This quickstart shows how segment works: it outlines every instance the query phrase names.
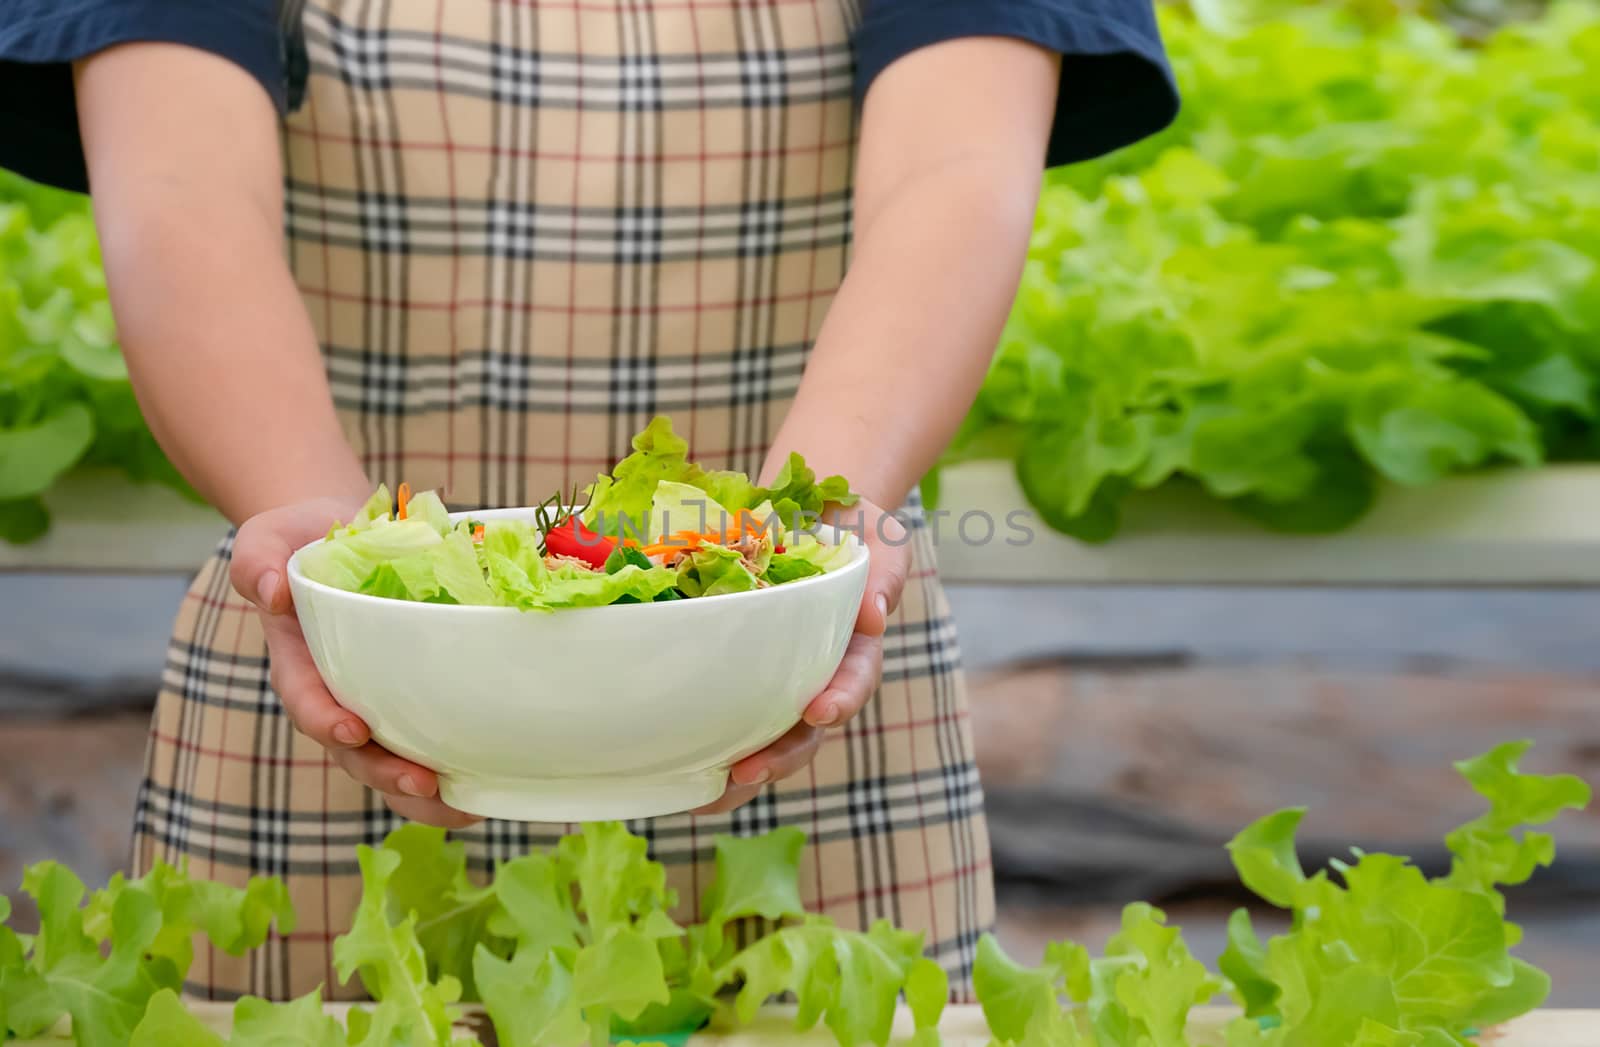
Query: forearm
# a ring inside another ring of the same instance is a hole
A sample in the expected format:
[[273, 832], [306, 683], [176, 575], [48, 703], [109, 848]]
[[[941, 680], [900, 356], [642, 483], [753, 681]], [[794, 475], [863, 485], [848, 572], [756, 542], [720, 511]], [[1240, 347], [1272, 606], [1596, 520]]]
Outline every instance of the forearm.
[[980, 386], [1012, 302], [1029, 235], [1038, 185], [1037, 167], [1020, 171], [1010, 159], [994, 163], [979, 155], [921, 176], [903, 187], [859, 236], [852, 266], [826, 318], [793, 405], [775, 441], [769, 476], [789, 450], [800, 450], [820, 475], [843, 473], [855, 489], [880, 506], [898, 506], [950, 440]]
[[155, 195], [121, 209], [102, 206], [98, 211], [111, 300], [135, 391], [152, 432], [177, 467], [205, 498], [236, 523], [268, 508], [323, 495], [359, 494], [368, 483], [338, 424], [311, 325], [284, 264], [277, 229], [257, 215], [215, 200], [192, 200], [181, 209]]
[[868, 92], [863, 118], [855, 201], [856, 249], [852, 264], [824, 322], [793, 405], [774, 443], [765, 474], [770, 476], [790, 450], [800, 450], [820, 474], [843, 473], [859, 493], [883, 507], [897, 507], [952, 437], [981, 383], [1013, 300], [1031, 229], [1059, 77], [1059, 58], [1020, 40], [969, 37], [920, 49], [883, 71]]
[[338, 424], [309, 318], [286, 267], [281, 230], [282, 190], [274, 112], [266, 95], [249, 76], [223, 59], [176, 44], [138, 43], [114, 46], [81, 62], [75, 70], [79, 115], [113, 313], [136, 394], [153, 432], [174, 463], [198, 490], [235, 523], [270, 507], [322, 496], [359, 495], [367, 482]]

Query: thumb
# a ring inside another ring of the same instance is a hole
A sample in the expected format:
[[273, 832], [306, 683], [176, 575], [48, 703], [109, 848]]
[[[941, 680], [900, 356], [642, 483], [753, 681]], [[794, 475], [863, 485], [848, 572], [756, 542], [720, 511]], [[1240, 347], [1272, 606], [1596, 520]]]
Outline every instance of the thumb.
[[904, 526], [891, 514], [886, 514], [877, 522], [877, 533], [870, 542], [871, 558], [867, 583], [858, 620], [858, 631], [875, 636], [882, 636], [887, 629], [889, 616], [899, 605], [910, 571], [909, 536]]
[[330, 526], [342, 519], [347, 519], [359, 505], [348, 500], [324, 498], [269, 510], [248, 519], [239, 529], [234, 542], [229, 579], [236, 592], [268, 614], [286, 614], [292, 605], [287, 579], [287, 561], [296, 550], [326, 535]]

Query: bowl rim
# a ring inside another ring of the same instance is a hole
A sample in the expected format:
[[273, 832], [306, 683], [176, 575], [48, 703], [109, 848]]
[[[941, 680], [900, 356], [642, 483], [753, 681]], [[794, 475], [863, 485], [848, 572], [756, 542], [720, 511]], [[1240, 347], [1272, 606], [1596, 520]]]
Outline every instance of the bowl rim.
[[[299, 566], [299, 554], [328, 540], [323, 537], [295, 549], [287, 561], [287, 573], [291, 584], [322, 597], [346, 599], [388, 607], [412, 607], [423, 613], [498, 615], [526, 617], [540, 613], [507, 606], [440, 604], [394, 599], [340, 589], [311, 579], [304, 575]], [[692, 598], [696, 605], [702, 606], [711, 601], [750, 600], [781, 591], [794, 591], [804, 587], [825, 584], [866, 570], [870, 555], [868, 547], [853, 531], [830, 524], [817, 524], [817, 538], [828, 533], [834, 546], [843, 541], [851, 550], [852, 559], [839, 569], [760, 589]], [[527, 519], [537, 510], [532, 506], [450, 512], [449, 519], [453, 524], [464, 520]], [[648, 603], [614, 604], [585, 607], [551, 609], [546, 613], [567, 615], [578, 612], [610, 611], [639, 613], [652, 609], [664, 610], [683, 601], [652, 602]]]

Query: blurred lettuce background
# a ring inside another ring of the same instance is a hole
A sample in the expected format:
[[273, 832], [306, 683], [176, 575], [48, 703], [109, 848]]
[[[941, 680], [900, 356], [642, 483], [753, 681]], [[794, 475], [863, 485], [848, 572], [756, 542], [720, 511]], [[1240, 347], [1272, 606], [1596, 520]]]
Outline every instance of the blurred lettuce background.
[[120, 470], [136, 481], [161, 483], [189, 494], [187, 485], [169, 463], [144, 424], [118, 348], [92, 221], [85, 198], [45, 188], [0, 170], [0, 538], [15, 543], [31, 541], [47, 531], [50, 517], [41, 496], [67, 471], [82, 466], [106, 466]]
[[1596, 458], [1600, 319], [1600, 4], [1567, 2], [1487, 32], [1484, 20], [1510, 10], [1451, 6], [1416, 13], [1388, 4], [1205, 3], [1161, 12], [1184, 97], [1184, 112], [1169, 131], [1103, 160], [1050, 173], [1021, 291], [983, 392], [946, 459], [1012, 458], [1027, 497], [1052, 526], [1090, 541], [1112, 537], [1128, 492], [1172, 482], [1197, 484], [1273, 529], [1307, 532], [1337, 531], [1367, 511], [1382, 481], [1416, 485], [1484, 464]]
[[[1198, 0], [1160, 10], [1184, 98], [1183, 114], [1167, 132], [1100, 161], [1050, 172], [1021, 291], [982, 393], [944, 460], [1011, 459], [1027, 497], [1053, 527], [1088, 540], [1111, 538], [1130, 493], [1164, 484], [1194, 484], [1275, 530], [1334, 531], [1361, 517], [1385, 482], [1417, 485], [1482, 465], [1600, 458], [1600, 28], [1600, 0], [1537, 2]], [[117, 346], [86, 201], [0, 172], [0, 539], [25, 543], [50, 526], [42, 495], [68, 470], [94, 464], [189, 493], [144, 427]]]

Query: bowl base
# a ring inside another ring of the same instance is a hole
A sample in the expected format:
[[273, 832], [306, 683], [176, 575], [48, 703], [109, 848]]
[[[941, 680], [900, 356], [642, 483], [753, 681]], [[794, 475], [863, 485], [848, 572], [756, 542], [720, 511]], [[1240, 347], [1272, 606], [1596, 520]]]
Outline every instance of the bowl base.
[[461, 811], [482, 817], [525, 822], [557, 823], [641, 819], [685, 812], [712, 802], [721, 796], [727, 783], [726, 767], [688, 774], [624, 777], [551, 779], [505, 778], [447, 774], [440, 776], [440, 796], [444, 803]]

